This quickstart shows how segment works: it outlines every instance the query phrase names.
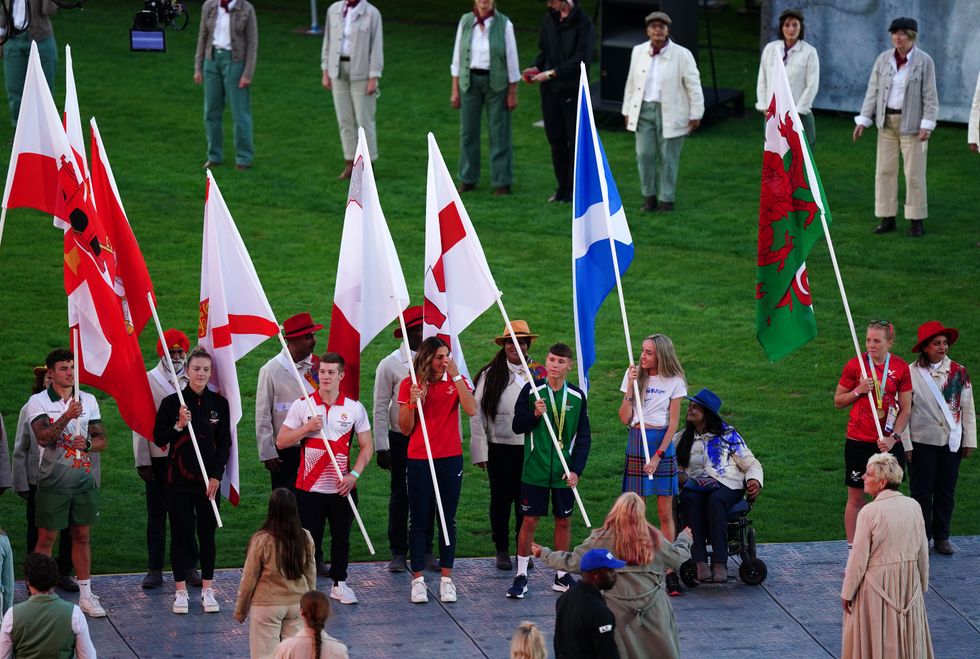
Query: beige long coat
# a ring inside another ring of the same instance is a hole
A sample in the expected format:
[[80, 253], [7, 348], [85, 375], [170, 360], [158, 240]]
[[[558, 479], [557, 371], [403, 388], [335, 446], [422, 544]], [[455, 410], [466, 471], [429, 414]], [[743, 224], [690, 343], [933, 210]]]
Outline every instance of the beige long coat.
[[[690, 557], [691, 536], [689, 532], [682, 532], [673, 544], [663, 541], [649, 564], [636, 566], [630, 565], [617, 569], [617, 579], [613, 588], [604, 593], [606, 603], [616, 619], [615, 641], [621, 657], [656, 657], [660, 659], [672, 659], [680, 657], [679, 631], [673, 610], [663, 587], [665, 568], [676, 569]], [[551, 551], [543, 547], [541, 557], [550, 568], [578, 573], [580, 558], [591, 549], [600, 548], [614, 551], [615, 537], [598, 528], [572, 552]]]
[[916, 501], [894, 490], [885, 490], [859, 512], [853, 548], [847, 565], [841, 598], [852, 602], [851, 614], [844, 613], [841, 659], [877, 659], [881, 658], [933, 659], [933, 652], [924, 599], [929, 577], [928, 545], [920, 506]]

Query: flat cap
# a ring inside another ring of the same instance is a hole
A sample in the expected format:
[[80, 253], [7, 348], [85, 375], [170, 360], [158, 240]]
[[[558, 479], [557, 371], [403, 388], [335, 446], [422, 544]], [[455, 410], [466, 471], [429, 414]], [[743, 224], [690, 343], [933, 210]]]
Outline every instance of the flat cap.
[[908, 17], [898, 17], [892, 21], [888, 31], [892, 33], [903, 30], [909, 30], [918, 32], [918, 24], [915, 19]]
[[664, 12], [660, 11], [656, 11], [649, 14], [645, 17], [645, 25], [648, 25], [653, 22], [658, 21], [663, 23], [668, 26], [671, 25], [671, 20], [668, 14]]

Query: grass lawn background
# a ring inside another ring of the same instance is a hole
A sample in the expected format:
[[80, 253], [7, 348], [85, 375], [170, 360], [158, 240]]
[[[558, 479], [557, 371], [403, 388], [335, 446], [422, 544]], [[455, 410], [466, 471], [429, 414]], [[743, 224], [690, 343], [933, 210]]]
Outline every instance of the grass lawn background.
[[[633, 134], [606, 129], [600, 133], [630, 219], [637, 257], [624, 282], [635, 351], [644, 335], [662, 331], [673, 338], [693, 392], [706, 385], [723, 397], [725, 419], [737, 426], [766, 468], [764, 493], [753, 514], [761, 541], [808, 541], [843, 537], [842, 445], [847, 412], [833, 409], [832, 396], [842, 366], [854, 353], [824, 242], [815, 246], [808, 263], [819, 334], [813, 342], [777, 364], [768, 362], [755, 338], [754, 303], [761, 123], [752, 107], [758, 62], [757, 19], [729, 9], [711, 15], [720, 85], [746, 89], [746, 117], [710, 124], [686, 141], [681, 162], [676, 213], [641, 216]], [[64, 97], [63, 45], [71, 44], [82, 116], [97, 118], [124, 203], [155, 283], [163, 323], [191, 334], [196, 327], [206, 158], [200, 88], [192, 83], [192, 61], [201, 6], [191, 2], [191, 29], [167, 35], [168, 54], [129, 53], [127, 31], [140, 2], [88, 2], [84, 11], [62, 11], [53, 22], [61, 53], [54, 97], [61, 108]], [[255, 128], [255, 166], [244, 174], [224, 165], [213, 170], [279, 320], [306, 309], [323, 323], [329, 319], [347, 184], [333, 179], [343, 165], [331, 97], [320, 85], [320, 40], [293, 33], [309, 23], [308, 2], [256, 2], [261, 42], [252, 100]], [[936, 317], [962, 331], [952, 356], [977, 369], [980, 334], [976, 200], [980, 160], [967, 151], [963, 125], [941, 125], [931, 140], [929, 174], [931, 211], [924, 240], [872, 235], [875, 131], [851, 144], [851, 117], [818, 113], [815, 155], [834, 217], [833, 237], [860, 337], [868, 318], [889, 318], [897, 324], [896, 354], [908, 358], [917, 325]], [[470, 3], [423, 0], [405, 4], [378, 0], [385, 22], [385, 66], [378, 109], [379, 153], [375, 168], [382, 203], [416, 304], [421, 299], [427, 131], [434, 132], [452, 172], [458, 157], [458, 116], [449, 106], [449, 66], [456, 23]], [[515, 183], [512, 197], [491, 197], [487, 171], [478, 190], [464, 197], [511, 316], [526, 319], [542, 338], [532, 353], [540, 359], [553, 341], [574, 343], [570, 283], [570, 206], [544, 203], [554, 185], [545, 133], [531, 125], [540, 118], [538, 90], [522, 85], [513, 121]], [[9, 212], [0, 253], [0, 408], [10, 434], [30, 388], [31, 370], [53, 348], [67, 343], [60, 236], [42, 214], [20, 209]], [[131, 437], [110, 400], [98, 393], [111, 445], [103, 457], [102, 519], [93, 532], [93, 569], [96, 573], [145, 570], [144, 489], [134, 469]], [[598, 318], [599, 360], [592, 371], [591, 410], [593, 448], [580, 490], [596, 526], [620, 491], [625, 433], [615, 416], [626, 355], [617, 303], [610, 298]], [[239, 427], [242, 497], [239, 508], [223, 507], [224, 529], [218, 532], [218, 566], [241, 565], [248, 537], [264, 519], [269, 483], [254, 444], [254, 389], [259, 367], [278, 351], [271, 339], [238, 364], [245, 416]], [[458, 517], [458, 555], [491, 555], [486, 473], [467, 467]], [[380, 558], [387, 558], [387, 474], [372, 464], [360, 482], [360, 508]], [[976, 457], [962, 466], [953, 534], [980, 534], [980, 471]], [[526, 67], [536, 52], [540, 3], [502, 1], [499, 8], [515, 22], [521, 62]], [[502, 321], [492, 308], [462, 336], [473, 369], [491, 358]], [[0, 498], [0, 522], [11, 538], [18, 564], [24, 553], [24, 502], [10, 491]], [[386, 331], [363, 354], [362, 402], [369, 408], [374, 365], [397, 345]], [[141, 336], [148, 367], [156, 363], [152, 325]], [[370, 558], [356, 528], [352, 532], [353, 559]], [[0, 135], [10, 138], [6, 104], [0, 110]], [[699, 60], [703, 79], [710, 80], [706, 50]], [[543, 521], [539, 538], [550, 542], [551, 525]], [[576, 514], [574, 541], [587, 533]], [[226, 116], [226, 147], [232, 147], [230, 117]], [[820, 49], [820, 34], [807, 37]]]

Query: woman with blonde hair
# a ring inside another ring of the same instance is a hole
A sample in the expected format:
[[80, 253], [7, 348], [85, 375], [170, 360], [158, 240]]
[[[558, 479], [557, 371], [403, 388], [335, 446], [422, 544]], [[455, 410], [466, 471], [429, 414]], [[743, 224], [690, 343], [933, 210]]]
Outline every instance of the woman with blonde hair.
[[301, 630], [300, 599], [307, 591], [316, 589], [316, 571], [314, 555], [314, 544], [311, 534], [301, 526], [296, 499], [292, 492], [285, 488], [276, 488], [269, 498], [267, 518], [262, 528], [253, 535], [249, 543], [237, 597], [234, 618], [240, 623], [249, 618], [249, 643], [251, 658], [270, 657], [281, 640], [293, 636]]
[[511, 639], [510, 654], [510, 659], [547, 659], [548, 655], [545, 640], [541, 631], [533, 622], [523, 621], [515, 631]]
[[610, 550], [628, 565], [617, 569], [617, 578], [613, 587], [605, 592], [606, 603], [616, 618], [615, 640], [621, 657], [651, 656], [667, 658], [680, 657], [680, 642], [675, 616], [664, 589], [664, 578], [666, 569], [676, 569], [689, 558], [692, 539], [690, 529], [685, 528], [673, 543], [665, 541], [664, 536], [646, 520], [646, 503], [637, 493], [627, 492], [619, 497], [606, 517], [603, 525], [571, 552], [559, 552], [535, 545], [534, 551], [548, 566], [558, 570], [578, 571], [580, 558], [590, 550], [598, 548]]
[[286, 639], [279, 645], [274, 654], [274, 659], [346, 659], [348, 655], [347, 647], [340, 641], [334, 638], [324, 631], [324, 627], [330, 615], [330, 606], [328, 597], [319, 591], [312, 590], [301, 596], [300, 609], [304, 625], [296, 635]]
[[[672, 439], [679, 425], [681, 399], [687, 395], [687, 383], [673, 344], [669, 337], [658, 333], [647, 337], [642, 344], [639, 368], [631, 365], [627, 370], [622, 383], [623, 400], [619, 409], [620, 420], [629, 427], [622, 492], [634, 492], [643, 497], [656, 496], [660, 530], [670, 542], [675, 538], [673, 499], [678, 493], [677, 463]], [[667, 572], [666, 586], [668, 594], [675, 597], [681, 594], [680, 581], [672, 571]], [[638, 386], [642, 402], [634, 400], [634, 380]], [[640, 417], [637, 410], [642, 405], [644, 428], [640, 428]], [[643, 440], [647, 443], [649, 462], [643, 449]]]

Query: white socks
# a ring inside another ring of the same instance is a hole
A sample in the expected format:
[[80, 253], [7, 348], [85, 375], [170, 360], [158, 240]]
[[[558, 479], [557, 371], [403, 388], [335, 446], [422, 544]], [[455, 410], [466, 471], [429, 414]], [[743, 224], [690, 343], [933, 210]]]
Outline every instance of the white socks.
[[528, 567], [530, 558], [530, 556], [523, 556], [517, 555], [517, 575], [527, 576]]
[[80, 598], [90, 597], [92, 595], [91, 588], [91, 579], [78, 579], [76, 580], [80, 590]]

